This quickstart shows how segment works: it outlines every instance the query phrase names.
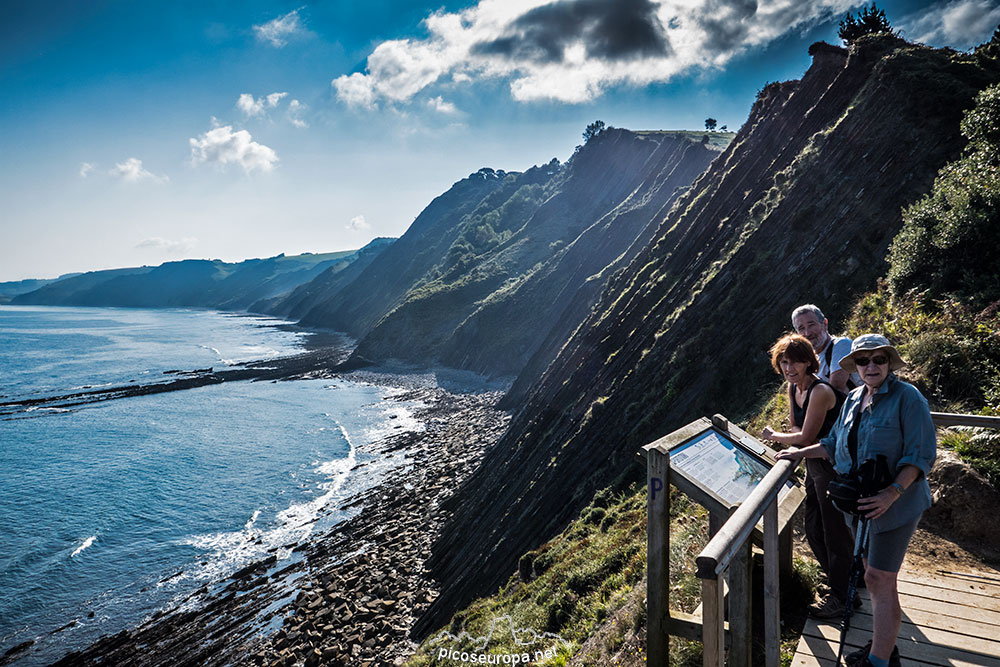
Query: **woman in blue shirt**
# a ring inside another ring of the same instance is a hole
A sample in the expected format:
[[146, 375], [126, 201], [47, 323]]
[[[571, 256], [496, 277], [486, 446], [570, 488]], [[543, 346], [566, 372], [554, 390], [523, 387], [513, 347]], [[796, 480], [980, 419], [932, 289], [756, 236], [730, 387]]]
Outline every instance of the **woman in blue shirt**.
[[[875, 495], [859, 501], [859, 508], [871, 522], [865, 576], [872, 603], [873, 637], [867, 649], [848, 656], [848, 665], [872, 665], [876, 667], [899, 664], [898, 652], [894, 646], [901, 624], [897, 577], [910, 539], [922, 514], [932, 503], [927, 477], [936, 456], [936, 436], [927, 401], [914, 386], [898, 379], [893, 372], [905, 364], [885, 336], [867, 333], [853, 341], [851, 354], [840, 360], [840, 367], [850, 372], [857, 371], [864, 384], [850, 393], [831, 432], [818, 443], [804, 448], [791, 448], [778, 453], [778, 459], [829, 458], [839, 474], [849, 474], [855, 459], [858, 464], [884, 454], [894, 480]], [[852, 448], [857, 452], [852, 461]]]

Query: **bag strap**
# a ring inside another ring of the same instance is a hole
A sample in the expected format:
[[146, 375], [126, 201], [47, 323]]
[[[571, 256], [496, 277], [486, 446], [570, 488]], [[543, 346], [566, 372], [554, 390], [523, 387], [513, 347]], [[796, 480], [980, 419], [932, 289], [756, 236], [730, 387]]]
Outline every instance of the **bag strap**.
[[862, 402], [859, 401], [855, 409], [851, 427], [851, 431], [859, 431], [854, 438], [854, 447], [851, 446], [851, 432], [848, 435], [848, 450], [851, 457], [851, 466], [850, 475], [853, 477], [857, 472], [858, 467], [857, 456], [857, 448], [860, 444], [858, 441], [860, 437], [859, 429], [860, 431], [861, 408]]

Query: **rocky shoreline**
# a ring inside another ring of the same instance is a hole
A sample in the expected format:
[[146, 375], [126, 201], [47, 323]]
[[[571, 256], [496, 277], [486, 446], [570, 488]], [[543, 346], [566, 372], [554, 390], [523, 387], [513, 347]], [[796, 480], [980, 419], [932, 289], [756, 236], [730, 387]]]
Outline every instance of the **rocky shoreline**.
[[[242, 569], [220, 584], [194, 591], [174, 608], [159, 612], [139, 626], [101, 639], [83, 650], [65, 655], [56, 665], [271, 665], [360, 665], [366, 667], [401, 664], [416, 646], [408, 636], [416, 619], [439, 594], [435, 585], [423, 564], [446, 516], [440, 505], [472, 471], [506, 427], [509, 416], [495, 408], [503, 392], [449, 393], [426, 376], [357, 372], [337, 375], [327, 372], [322, 375], [398, 388], [388, 399], [418, 403], [414, 415], [424, 423], [425, 430], [392, 435], [372, 445], [371, 452], [380, 457], [403, 454], [406, 461], [375, 486], [344, 505], [356, 513], [327, 532], [288, 546], [294, 557], [279, 562], [275, 554]], [[0, 659], [0, 664], [15, 661], [27, 646]], [[297, 377], [317, 377], [308, 361]]]
[[133, 380], [126, 384], [99, 388], [86, 387], [71, 393], [18, 398], [14, 400], [0, 401], [0, 417], [42, 408], [53, 409], [64, 409], [123, 398], [175, 391], [234, 381], [259, 381], [301, 379], [315, 377], [330, 377], [330, 368], [335, 368], [346, 360], [350, 352], [349, 346], [312, 349], [299, 354], [272, 359], [241, 363], [222, 370], [211, 368], [184, 370], [177, 369], [162, 371], [162, 380], [153, 382], [138, 382]]

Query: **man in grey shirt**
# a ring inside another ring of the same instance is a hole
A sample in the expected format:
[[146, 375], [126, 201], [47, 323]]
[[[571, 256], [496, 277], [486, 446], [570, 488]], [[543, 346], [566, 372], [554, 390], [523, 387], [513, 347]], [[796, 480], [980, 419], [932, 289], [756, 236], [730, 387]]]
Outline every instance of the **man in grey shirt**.
[[832, 337], [828, 331], [828, 321], [818, 307], [812, 304], [806, 304], [795, 309], [792, 314], [792, 323], [794, 331], [809, 340], [817, 355], [820, 367], [817, 375], [845, 395], [852, 387], [862, 384], [856, 373], [850, 374], [839, 366], [839, 360], [851, 353], [852, 338], [844, 337]]
[[[806, 461], [805, 533], [810, 547], [827, 577], [830, 592], [810, 608], [810, 616], [822, 619], [837, 619], [843, 616], [849, 574], [853, 557], [853, 537], [841, 513], [827, 497], [827, 487], [835, 475], [833, 465], [827, 459], [815, 458]], [[819, 360], [818, 376], [842, 393], [847, 393], [851, 376], [846, 370], [840, 368], [839, 360], [851, 353], [852, 339], [844, 337], [836, 338], [829, 335], [828, 322], [819, 308], [811, 303], [795, 308], [791, 317], [794, 330], [810, 342]], [[858, 377], [852, 384], [861, 385]]]

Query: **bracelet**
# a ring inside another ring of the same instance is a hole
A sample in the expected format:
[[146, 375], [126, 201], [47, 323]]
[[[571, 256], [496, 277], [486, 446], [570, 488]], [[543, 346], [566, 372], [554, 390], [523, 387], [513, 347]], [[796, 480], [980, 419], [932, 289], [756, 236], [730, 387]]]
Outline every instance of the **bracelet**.
[[893, 482], [890, 486], [896, 489], [900, 495], [901, 496], [905, 492], [905, 488], [900, 484], [897, 482]]

